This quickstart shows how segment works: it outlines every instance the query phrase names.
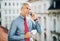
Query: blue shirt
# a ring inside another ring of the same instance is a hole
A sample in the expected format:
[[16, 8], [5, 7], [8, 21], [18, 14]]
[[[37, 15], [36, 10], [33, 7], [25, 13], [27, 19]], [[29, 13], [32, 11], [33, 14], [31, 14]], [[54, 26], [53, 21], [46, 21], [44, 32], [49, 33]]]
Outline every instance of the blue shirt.
[[[17, 17], [15, 20], [12, 21], [8, 35], [8, 41], [25, 41], [24, 34], [25, 34], [24, 23], [24, 17], [22, 16]], [[25, 17], [27, 18], [27, 22], [30, 33], [34, 28], [35, 30], [36, 28], [37, 32], [41, 33], [41, 28], [39, 22], [35, 22], [31, 20], [32, 19]]]

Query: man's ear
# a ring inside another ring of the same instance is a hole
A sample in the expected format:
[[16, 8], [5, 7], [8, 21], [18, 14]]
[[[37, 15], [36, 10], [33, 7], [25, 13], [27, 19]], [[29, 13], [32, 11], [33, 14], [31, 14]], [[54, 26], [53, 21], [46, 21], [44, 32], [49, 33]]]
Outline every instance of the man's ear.
[[21, 7], [21, 11], [23, 8], [24, 7]]
[[21, 9], [22, 11], [22, 8]]

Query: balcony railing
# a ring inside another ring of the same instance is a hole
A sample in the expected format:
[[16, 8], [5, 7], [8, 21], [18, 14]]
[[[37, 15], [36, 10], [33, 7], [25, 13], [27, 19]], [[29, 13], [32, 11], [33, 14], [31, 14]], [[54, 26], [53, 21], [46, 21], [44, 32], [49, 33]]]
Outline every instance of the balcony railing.
[[52, 34], [56, 34], [56, 35], [60, 36], [60, 33], [55, 31], [51, 31]]

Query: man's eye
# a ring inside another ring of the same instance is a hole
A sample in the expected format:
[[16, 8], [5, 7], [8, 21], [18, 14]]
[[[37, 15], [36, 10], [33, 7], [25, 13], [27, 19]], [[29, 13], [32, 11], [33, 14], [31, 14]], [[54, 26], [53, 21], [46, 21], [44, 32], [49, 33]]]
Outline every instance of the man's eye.
[[32, 9], [26, 8], [30, 10]]
[[28, 7], [27, 9], [29, 9]]

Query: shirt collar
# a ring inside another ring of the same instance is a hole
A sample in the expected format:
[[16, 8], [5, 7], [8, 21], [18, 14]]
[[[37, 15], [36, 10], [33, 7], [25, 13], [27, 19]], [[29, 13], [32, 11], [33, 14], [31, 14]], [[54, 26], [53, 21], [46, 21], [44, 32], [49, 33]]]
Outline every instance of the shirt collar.
[[20, 15], [21, 18], [24, 19], [24, 16]]
[[[20, 15], [21, 18], [24, 19], [24, 16]], [[27, 16], [26, 17], [27, 19]]]

